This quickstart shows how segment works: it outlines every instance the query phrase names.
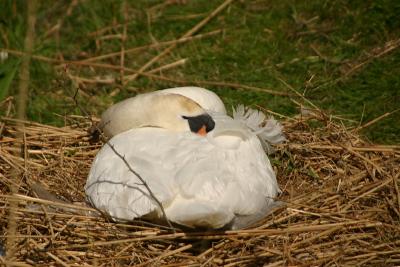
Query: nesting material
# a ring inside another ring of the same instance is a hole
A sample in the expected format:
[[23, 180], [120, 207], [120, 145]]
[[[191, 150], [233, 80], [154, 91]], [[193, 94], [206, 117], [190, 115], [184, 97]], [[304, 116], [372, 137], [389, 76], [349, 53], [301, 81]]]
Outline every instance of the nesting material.
[[[287, 143], [275, 147], [276, 153], [270, 156], [283, 192], [279, 199], [286, 203], [252, 228], [238, 231], [203, 232], [192, 232], [179, 230], [175, 232], [140, 221], [127, 224], [114, 223], [85, 204], [84, 186], [91, 163], [101, 144], [90, 144], [87, 132], [90, 125], [85, 118], [75, 117], [66, 119], [68, 126], [60, 128], [31, 122], [23, 122], [23, 139], [17, 140], [16, 133], [17, 121], [9, 118], [1, 118], [4, 125], [0, 142], [0, 234], [1, 250], [5, 247], [6, 255], [0, 256], [0, 263], [12, 263], [22, 266], [145, 266], [153, 264], [159, 266], [244, 266], [248, 265], [281, 266], [355, 266], [359, 265], [392, 266], [400, 264], [400, 195], [399, 191], [400, 169], [400, 146], [374, 146], [364, 141], [356, 134], [346, 129], [342, 124], [314, 114], [307, 117], [297, 117], [283, 122]], [[38, 182], [64, 202], [56, 200], [42, 200], [33, 194], [30, 184]], [[9, 218], [10, 214], [16, 217], [16, 231], [10, 238]], [[14, 213], [10, 211], [11, 202], [18, 204]], [[18, 194], [11, 195], [11, 186], [17, 187]], [[13, 244], [12, 248], [4, 246]]]

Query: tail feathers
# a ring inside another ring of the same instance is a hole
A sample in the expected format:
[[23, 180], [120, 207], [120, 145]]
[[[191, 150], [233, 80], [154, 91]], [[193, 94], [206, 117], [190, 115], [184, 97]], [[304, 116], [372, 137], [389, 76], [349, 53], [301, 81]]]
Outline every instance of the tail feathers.
[[269, 155], [274, 151], [270, 145], [271, 144], [277, 144], [281, 143], [286, 140], [286, 139], [282, 131], [282, 125], [276, 120], [272, 116], [267, 119], [264, 113], [260, 111], [245, 107], [243, 105], [239, 105], [236, 109], [233, 107], [233, 119], [241, 121], [257, 135]]

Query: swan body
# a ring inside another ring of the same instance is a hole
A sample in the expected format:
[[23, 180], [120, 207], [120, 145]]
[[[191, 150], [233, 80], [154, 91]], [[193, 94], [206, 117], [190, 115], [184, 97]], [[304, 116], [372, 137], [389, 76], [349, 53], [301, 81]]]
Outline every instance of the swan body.
[[[246, 115], [236, 119], [229, 117], [219, 103], [220, 99], [215, 95], [190, 87], [189, 93], [179, 94], [183, 89], [167, 89], [153, 95], [162, 99], [169, 95], [179, 95], [195, 102], [201, 109], [193, 109], [189, 116], [196, 116], [207, 110], [216, 125], [204, 136], [196, 135], [186, 127], [172, 128], [176, 121], [162, 122], [164, 126], [149, 127], [144, 123], [124, 121], [124, 124], [139, 125], [123, 131], [119, 130], [98, 153], [92, 165], [85, 188], [88, 199], [95, 207], [105, 212], [116, 220], [127, 221], [142, 217], [153, 219], [162, 219], [161, 209], [137, 175], [144, 179], [154, 195], [161, 202], [169, 221], [190, 227], [200, 227], [215, 228], [228, 227], [232, 229], [242, 228], [262, 218], [274, 205], [274, 199], [279, 191], [275, 175], [256, 130], [262, 133], [262, 129], [253, 129], [246, 124]], [[133, 112], [130, 104], [145, 105], [152, 102], [145, 97], [129, 102], [126, 107], [120, 106], [117, 117], [109, 116], [110, 126], [120, 125], [118, 121], [124, 109], [128, 113]], [[165, 106], [173, 114], [178, 111], [179, 116], [189, 109]], [[133, 173], [119, 156], [114, 152], [113, 148], [121, 154], [137, 174]], [[211, 101], [207, 102], [207, 96]], [[219, 101], [215, 101], [215, 96]]]

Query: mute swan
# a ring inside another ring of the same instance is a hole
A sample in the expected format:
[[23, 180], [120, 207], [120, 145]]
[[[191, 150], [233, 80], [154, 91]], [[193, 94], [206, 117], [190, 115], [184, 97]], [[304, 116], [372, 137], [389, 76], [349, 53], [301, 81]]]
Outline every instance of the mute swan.
[[[217, 95], [203, 88], [186, 87], [162, 90], [128, 99], [112, 107], [104, 113], [101, 120], [106, 134], [113, 137], [109, 142], [144, 179], [156, 197], [162, 204], [168, 219], [173, 222], [190, 227], [225, 228], [237, 229], [244, 227], [262, 218], [272, 208], [279, 189], [274, 172], [262, 146], [259, 138], [282, 141], [283, 137], [280, 126], [275, 120], [262, 127], [256, 124], [265, 116], [255, 111], [247, 111], [241, 107], [234, 112], [235, 120], [226, 114], [225, 107]], [[98, 153], [92, 165], [85, 188], [88, 199], [96, 208], [105, 212], [118, 221], [131, 220], [142, 217], [156, 220], [162, 218], [161, 210], [137, 177], [127, 167], [121, 158], [106, 144]], [[198, 123], [196, 129], [190, 126], [190, 120], [182, 117], [195, 118], [199, 116], [207, 118]], [[206, 128], [206, 134], [194, 134], [202, 122], [201, 128]], [[275, 132], [269, 136], [263, 134], [267, 130]]]

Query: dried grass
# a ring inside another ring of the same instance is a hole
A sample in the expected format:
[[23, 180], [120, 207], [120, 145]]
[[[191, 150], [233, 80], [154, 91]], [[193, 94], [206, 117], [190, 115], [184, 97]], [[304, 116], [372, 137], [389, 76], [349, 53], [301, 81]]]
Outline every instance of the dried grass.
[[[136, 221], [129, 224], [120, 224], [112, 222], [84, 204], [85, 198], [83, 189], [92, 160], [102, 144], [90, 144], [87, 130], [90, 126], [86, 119], [77, 116], [65, 118], [68, 126], [59, 128], [32, 122], [24, 122], [25, 135], [24, 142], [16, 138], [18, 119], [2, 118], [4, 124], [3, 135], [0, 141], [0, 223], [2, 231], [0, 238], [3, 244], [7, 238], [7, 221], [11, 201], [17, 201], [17, 228], [13, 258], [0, 257], [0, 262], [16, 266], [124, 266], [128, 265], [143, 266], [153, 265], [162, 266], [243, 266], [252, 265], [277, 266], [287, 265], [294, 266], [392, 266], [400, 264], [400, 196], [398, 187], [400, 168], [400, 146], [374, 146], [364, 141], [356, 134], [348, 130], [338, 121], [329, 120], [326, 116], [314, 115], [307, 117], [294, 117], [283, 122], [289, 142], [279, 146], [272, 159], [283, 194], [278, 198], [287, 203], [257, 225], [248, 230], [217, 232], [171, 232], [163, 228]], [[74, 204], [39, 199], [33, 195], [30, 185], [38, 180], [60, 199]], [[13, 195], [7, 189], [19, 181], [19, 192]], [[18, 181], [11, 179], [14, 169], [24, 174]], [[15, 156], [16, 142], [25, 149], [21, 156]]]

